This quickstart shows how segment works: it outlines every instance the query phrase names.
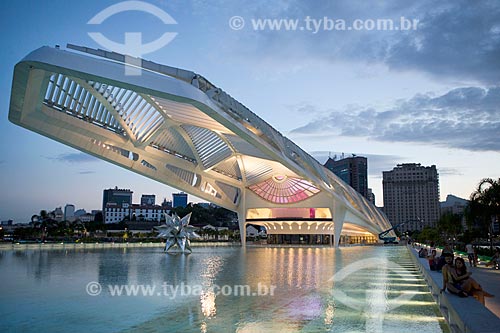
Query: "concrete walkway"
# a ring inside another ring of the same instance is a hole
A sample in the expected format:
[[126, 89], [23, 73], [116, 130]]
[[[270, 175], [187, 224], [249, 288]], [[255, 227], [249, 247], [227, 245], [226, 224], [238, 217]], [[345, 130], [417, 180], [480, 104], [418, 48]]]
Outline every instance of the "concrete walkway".
[[448, 292], [448, 291], [441, 293], [442, 283], [442, 273], [435, 271], [430, 271], [427, 258], [418, 258], [418, 248], [409, 247], [412, 252], [412, 257], [424, 279], [427, 283], [430, 291], [444, 317], [453, 333], [464, 332], [469, 333], [496, 333], [500, 332], [500, 292], [498, 284], [500, 283], [500, 271], [480, 267], [472, 268], [472, 277], [476, 279], [487, 291], [497, 296], [493, 298], [486, 298], [486, 307], [482, 305], [473, 297], [461, 298]]
[[[483, 288], [483, 289], [496, 296], [492, 298], [485, 298], [486, 307], [491, 311], [498, 317], [500, 318], [500, 270], [493, 269], [490, 267], [486, 267], [484, 262], [476, 267], [470, 267], [467, 256], [462, 256], [466, 263], [468, 271], [472, 272], [472, 276]], [[437, 249], [438, 256], [442, 255], [441, 254], [441, 250]], [[429, 246], [425, 247], [429, 250]], [[418, 252], [418, 248], [414, 249]]]
[[464, 258], [467, 264], [468, 271], [472, 272], [472, 277], [479, 283], [480, 283], [483, 289], [496, 296], [492, 298], [485, 298], [487, 308], [494, 313], [500, 318], [500, 270], [493, 269], [489, 266], [488, 268], [483, 265], [479, 265], [478, 267], [471, 267], [469, 266], [467, 258]]

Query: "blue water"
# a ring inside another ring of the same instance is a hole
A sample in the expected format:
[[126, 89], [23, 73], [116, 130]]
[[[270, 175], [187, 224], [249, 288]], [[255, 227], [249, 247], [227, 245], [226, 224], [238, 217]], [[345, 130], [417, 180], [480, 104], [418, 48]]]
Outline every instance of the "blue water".
[[[165, 255], [160, 248], [144, 248], [85, 250], [36, 250], [0, 251], [0, 314], [0, 332], [245, 332], [402, 332], [442, 332], [446, 327], [424, 281], [420, 277], [411, 262], [407, 248], [401, 247], [368, 247], [334, 248], [209, 248], [194, 248], [192, 255]], [[126, 286], [144, 285], [155, 289], [152, 295], [120, 296], [112, 295], [109, 285]], [[241, 296], [216, 294], [215, 286], [234, 289], [234, 285], [247, 285], [254, 294], [258, 293], [260, 283], [260, 295]], [[90, 282], [98, 282], [102, 288], [100, 295], [90, 296], [85, 289]], [[172, 294], [175, 286], [184, 288], [184, 295]], [[274, 293], [269, 295], [272, 286]]]

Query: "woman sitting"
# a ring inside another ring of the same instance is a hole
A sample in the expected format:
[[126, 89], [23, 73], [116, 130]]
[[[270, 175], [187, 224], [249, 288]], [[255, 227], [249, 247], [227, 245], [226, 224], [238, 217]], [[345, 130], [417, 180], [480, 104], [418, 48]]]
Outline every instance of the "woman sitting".
[[454, 271], [451, 272], [456, 287], [468, 294], [473, 296], [484, 305], [485, 304], [484, 297], [493, 297], [493, 295], [483, 290], [480, 284], [475, 280], [471, 277], [472, 273], [467, 271], [467, 267], [463, 258], [456, 258]]
[[446, 290], [461, 297], [469, 297], [468, 293], [462, 290], [459, 283], [455, 282], [454, 276], [456, 273], [454, 272], [455, 268], [453, 262], [453, 256], [449, 253], [445, 253], [440, 257], [446, 262], [442, 268], [443, 283], [443, 287], [440, 292], [442, 292]]

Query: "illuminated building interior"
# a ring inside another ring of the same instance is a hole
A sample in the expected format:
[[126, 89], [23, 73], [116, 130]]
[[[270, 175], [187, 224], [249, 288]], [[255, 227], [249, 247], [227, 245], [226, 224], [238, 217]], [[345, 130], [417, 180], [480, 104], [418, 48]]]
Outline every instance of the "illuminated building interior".
[[130, 75], [125, 55], [68, 44], [68, 48], [80, 52], [44, 47], [33, 51], [15, 66], [9, 116], [11, 122], [89, 154], [228, 209], [237, 212], [243, 246], [246, 240], [245, 228], [249, 224], [264, 226], [269, 235], [322, 235], [337, 247], [342, 237], [371, 238], [391, 226], [383, 213], [299, 147], [239, 102], [202, 76], [193, 72], [138, 59], [134, 63], [140, 75]]

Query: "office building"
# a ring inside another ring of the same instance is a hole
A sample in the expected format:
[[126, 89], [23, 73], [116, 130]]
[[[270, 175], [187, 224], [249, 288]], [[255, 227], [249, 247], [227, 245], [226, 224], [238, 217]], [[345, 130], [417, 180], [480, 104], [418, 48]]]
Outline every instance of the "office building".
[[119, 223], [125, 219], [128, 222], [126, 223], [138, 221], [143, 222], [155, 222], [159, 223], [163, 216], [167, 211], [163, 207], [156, 205], [143, 205], [123, 203], [124, 204], [108, 203], [105, 209], [104, 214], [105, 223]]
[[64, 209], [64, 221], [74, 222], [75, 220], [75, 206], [71, 204], [67, 204]]
[[143, 194], [141, 197], [141, 205], [144, 206], [151, 206], [155, 205], [155, 195], [153, 194]]
[[399, 164], [391, 171], [383, 171], [383, 191], [384, 211], [392, 225], [396, 225], [400, 223], [408, 222], [397, 229], [401, 232], [419, 230], [426, 226], [436, 227], [439, 216], [439, 182], [438, 173], [435, 165], [427, 167], [415, 163]]
[[181, 192], [179, 193], [173, 193], [173, 208], [180, 207], [186, 207], [187, 205], [188, 198], [187, 197], [187, 193]]
[[103, 192], [103, 203], [102, 207], [103, 215], [106, 209], [106, 205], [109, 203], [114, 203], [120, 206], [125, 203], [130, 205], [132, 202], [132, 196], [133, 192], [129, 189], [120, 189], [117, 187], [113, 188], [115, 189], [105, 189]]
[[328, 159], [324, 166], [335, 174], [364, 197], [368, 199], [367, 165], [367, 158], [353, 155], [352, 157], [337, 159], [335, 155], [334, 158], [328, 158]]
[[371, 203], [375, 205], [376, 198], [374, 193], [373, 192], [371, 188], [368, 188], [367, 194], [367, 198]]

